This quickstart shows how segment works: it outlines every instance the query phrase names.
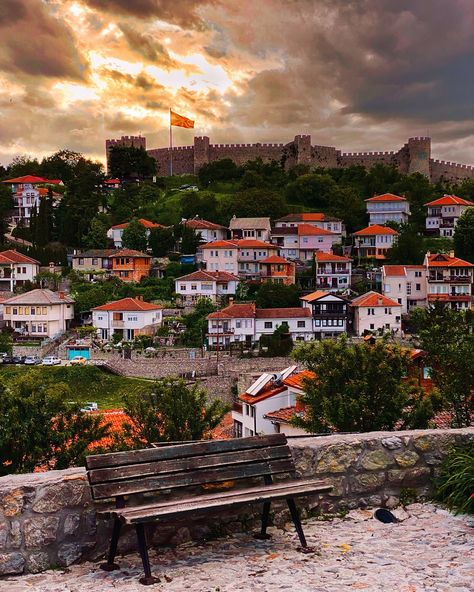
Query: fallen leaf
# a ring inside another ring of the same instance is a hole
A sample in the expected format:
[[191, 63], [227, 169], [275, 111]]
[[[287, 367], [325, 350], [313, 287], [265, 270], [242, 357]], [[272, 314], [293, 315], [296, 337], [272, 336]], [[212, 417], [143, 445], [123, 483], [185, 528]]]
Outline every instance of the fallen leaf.
[[351, 545], [347, 544], [348, 543], [344, 543], [340, 545], [340, 547], [342, 552], [345, 553], [349, 552], [351, 549]]
[[269, 554], [266, 558], [268, 560], [272, 560], [279, 556], [279, 554], [277, 553], [273, 553]]

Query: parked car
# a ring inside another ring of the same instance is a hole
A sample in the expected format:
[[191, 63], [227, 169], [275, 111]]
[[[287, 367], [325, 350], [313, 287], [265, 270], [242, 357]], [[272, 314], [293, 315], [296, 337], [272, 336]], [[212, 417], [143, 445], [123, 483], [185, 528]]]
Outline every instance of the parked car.
[[59, 357], [53, 356], [47, 356], [42, 360], [43, 365], [48, 366], [58, 365], [61, 364], [61, 360]]
[[84, 365], [87, 363], [87, 359], [85, 357], [78, 355], [76, 356], [74, 356], [70, 361], [71, 365]]
[[3, 358], [3, 363], [6, 364], [23, 364], [25, 360], [25, 357], [17, 356], [7, 356]]
[[42, 363], [42, 359], [40, 357], [36, 356], [27, 356], [26, 358], [25, 356], [24, 363], [26, 365], [37, 365]]

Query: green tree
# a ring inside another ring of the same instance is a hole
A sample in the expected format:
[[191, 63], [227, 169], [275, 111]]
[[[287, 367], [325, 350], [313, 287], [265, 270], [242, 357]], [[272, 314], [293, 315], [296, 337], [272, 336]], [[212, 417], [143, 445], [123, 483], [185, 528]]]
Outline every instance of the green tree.
[[8, 387], [0, 382], [0, 474], [31, 472], [40, 467], [61, 469], [82, 464], [91, 444], [108, 435], [110, 424], [101, 425], [102, 421], [99, 416], [80, 412], [80, 403], [70, 403], [79, 397], [64, 383], [47, 378], [38, 371], [33, 370], [9, 383]]
[[43, 247], [50, 242], [52, 234], [53, 210], [53, 192], [51, 188], [49, 188], [47, 197], [41, 197], [37, 214], [32, 221], [32, 223], [34, 230], [33, 241], [36, 246]]
[[0, 244], [5, 244], [5, 235], [8, 231], [9, 225], [9, 219], [14, 206], [13, 196], [11, 188], [7, 185], [0, 183]]
[[474, 387], [474, 316], [471, 310], [462, 311], [456, 311], [449, 308], [442, 302], [437, 302], [428, 309], [414, 309], [411, 314], [411, 322], [419, 337], [419, 345], [426, 353], [425, 361], [431, 369], [431, 376], [434, 383], [439, 390], [444, 400], [444, 405], [446, 409], [453, 413], [453, 427], [463, 427], [471, 425], [474, 415], [473, 411]]
[[466, 209], [464, 213], [459, 218], [455, 228], [454, 237], [454, 245], [456, 256], [469, 262], [474, 263], [474, 206]]
[[400, 233], [396, 240], [394, 245], [388, 252], [387, 256], [391, 264], [415, 265], [419, 265], [423, 263], [424, 255], [424, 251], [422, 238], [418, 234], [413, 226], [407, 224], [401, 226], [398, 230]]
[[183, 218], [190, 219], [197, 216], [204, 219], [215, 221], [218, 217], [219, 203], [214, 193], [207, 191], [201, 191], [197, 192], [185, 192], [180, 199]]
[[145, 149], [134, 147], [121, 147], [115, 146], [110, 149], [109, 156], [109, 173], [112, 177], [122, 179], [120, 180], [135, 178], [142, 179], [149, 178], [156, 174], [157, 170], [157, 165], [156, 161], [153, 157], [149, 156]]
[[100, 218], [96, 216], [92, 220], [88, 232], [84, 235], [83, 239], [83, 243], [86, 248], [91, 249], [104, 249], [108, 246], [107, 227], [104, 223]]
[[325, 209], [331, 204], [334, 194], [338, 191], [338, 186], [332, 177], [327, 173], [319, 174], [311, 173], [299, 177], [294, 181], [289, 183], [286, 188], [286, 197], [289, 203], [306, 205], [316, 209]]
[[0, 353], [6, 353], [11, 354], [12, 352], [13, 344], [11, 334], [6, 331], [2, 331], [1, 333], [0, 331]]
[[14, 178], [30, 174], [31, 175], [40, 175], [40, 164], [36, 158], [31, 158], [25, 155], [20, 155], [13, 158], [12, 162], [8, 165], [7, 169], [6, 178]]
[[235, 214], [238, 217], [255, 217], [268, 216], [274, 219], [278, 218], [286, 214], [288, 210], [284, 197], [279, 193], [269, 189], [255, 188], [251, 188], [239, 192], [233, 196], [226, 202], [225, 207], [228, 217]]
[[287, 323], [283, 323], [277, 327], [271, 335], [262, 335], [259, 342], [260, 348], [260, 354], [268, 357], [287, 356], [289, 355], [293, 348], [293, 342]]
[[126, 248], [144, 252], [146, 251], [148, 243], [147, 230], [137, 219], [133, 219], [128, 224], [123, 231], [122, 240], [122, 245]]
[[198, 248], [201, 243], [201, 238], [200, 234], [196, 233], [195, 230], [187, 226], [183, 225], [182, 227], [181, 242], [181, 253], [186, 254], [195, 254]]
[[212, 183], [216, 181], [233, 181], [239, 179], [242, 173], [240, 168], [230, 159], [224, 159], [204, 164], [199, 170], [198, 175], [199, 183], [203, 188], [207, 188]]
[[201, 347], [208, 327], [206, 316], [215, 311], [216, 307], [209, 298], [200, 298], [196, 304], [194, 311], [183, 318], [186, 327], [183, 337], [184, 346], [193, 347]]
[[153, 256], [158, 257], [162, 257], [166, 256], [173, 247], [175, 241], [172, 227], [160, 228], [154, 228], [150, 231], [149, 240], [149, 245], [152, 251]]
[[309, 370], [315, 373], [315, 378], [305, 381], [304, 389], [305, 393], [302, 400], [306, 410], [306, 417], [295, 421], [306, 430], [313, 433], [330, 431], [331, 427], [344, 432], [363, 432], [394, 429], [397, 423], [404, 417], [406, 427], [411, 427], [411, 417], [415, 418], [418, 428], [420, 421], [420, 404], [428, 411], [423, 416], [426, 421], [433, 411], [424, 401], [425, 395], [419, 390], [403, 380], [407, 372], [410, 358], [408, 351], [403, 351], [397, 346], [378, 341], [373, 345], [363, 343], [351, 344], [345, 337], [335, 341], [327, 340], [305, 344], [298, 347], [293, 354], [296, 360], [305, 364]]
[[300, 289], [295, 285], [290, 285], [278, 284], [270, 282], [265, 282], [260, 287], [256, 295], [256, 304], [258, 308], [276, 308], [297, 307], [301, 304], [299, 299], [301, 294]]
[[188, 387], [183, 379], [169, 378], [159, 379], [145, 391], [126, 396], [124, 403], [124, 410], [128, 417], [128, 421], [124, 425], [124, 439], [127, 444], [136, 447], [142, 447], [155, 442], [171, 442], [187, 440], [198, 440], [204, 437], [210, 437], [210, 431], [217, 426], [228, 409], [222, 402], [216, 399], [208, 404], [207, 393], [196, 384]]

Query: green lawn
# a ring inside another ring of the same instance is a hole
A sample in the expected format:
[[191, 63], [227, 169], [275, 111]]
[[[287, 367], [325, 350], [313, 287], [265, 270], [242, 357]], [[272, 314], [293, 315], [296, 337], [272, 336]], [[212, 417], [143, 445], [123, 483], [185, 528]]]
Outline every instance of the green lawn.
[[121, 408], [123, 396], [132, 390], [139, 389], [150, 385], [150, 381], [112, 375], [95, 366], [75, 367], [38, 367], [34, 368], [25, 366], [0, 366], [0, 379], [8, 384], [14, 378], [34, 371], [47, 379], [51, 379], [57, 382], [65, 382], [70, 388], [76, 400], [83, 402], [97, 402], [100, 409]]

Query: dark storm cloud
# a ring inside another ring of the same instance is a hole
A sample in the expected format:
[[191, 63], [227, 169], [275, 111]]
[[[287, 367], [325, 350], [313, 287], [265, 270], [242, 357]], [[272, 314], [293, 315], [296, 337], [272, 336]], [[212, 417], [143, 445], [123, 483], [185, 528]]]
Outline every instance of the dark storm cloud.
[[24, 74], [31, 76], [55, 77], [71, 79], [84, 79], [86, 70], [86, 62], [75, 45], [73, 34], [66, 24], [53, 17], [47, 10], [44, 3], [40, 0], [0, 0], [0, 69], [20, 76]]

